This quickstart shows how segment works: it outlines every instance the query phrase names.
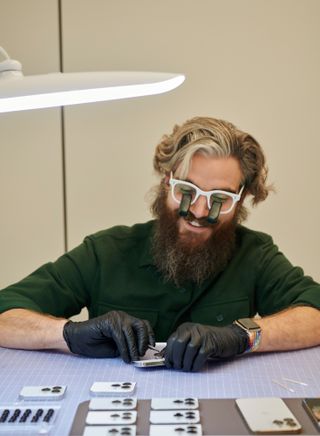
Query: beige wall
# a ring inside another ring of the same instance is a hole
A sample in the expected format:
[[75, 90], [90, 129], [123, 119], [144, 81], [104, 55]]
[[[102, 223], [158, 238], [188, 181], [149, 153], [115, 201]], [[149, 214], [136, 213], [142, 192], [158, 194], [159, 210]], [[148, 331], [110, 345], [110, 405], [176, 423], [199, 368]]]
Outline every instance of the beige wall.
[[[60, 114], [60, 109], [5, 114], [0, 114], [0, 194], [1, 202], [0, 225], [0, 289], [12, 282], [18, 280], [33, 270], [39, 265], [58, 256], [63, 251], [63, 235]], [[21, 62], [25, 75], [59, 71], [57, 11], [57, 0], [0, 0], [0, 43], [11, 56]]]
[[[115, 224], [130, 224], [150, 218], [145, 196], [149, 187], [156, 182], [152, 172], [152, 159], [154, 147], [163, 133], [170, 131], [174, 124], [196, 115], [208, 115], [227, 119], [253, 134], [263, 145], [270, 166], [270, 181], [275, 183], [278, 192], [253, 211], [248, 222], [251, 227], [270, 233], [291, 261], [304, 267], [305, 271], [320, 280], [318, 265], [320, 208], [318, 201], [318, 165], [320, 154], [318, 127], [320, 92], [320, 2], [315, 0], [162, 0], [157, 2], [148, 0], [63, 0], [63, 43], [65, 71], [103, 70], [147, 70], [181, 72], [187, 75], [186, 84], [169, 94], [125, 101], [68, 107], [65, 111], [69, 248], [79, 244], [85, 235]], [[63, 250], [60, 123], [58, 108], [21, 114], [0, 115], [1, 191], [0, 261], [2, 266], [0, 284], [4, 286], [47, 260], [53, 260]], [[0, 44], [25, 65], [26, 75], [58, 70], [57, 0], [0, 0]]]

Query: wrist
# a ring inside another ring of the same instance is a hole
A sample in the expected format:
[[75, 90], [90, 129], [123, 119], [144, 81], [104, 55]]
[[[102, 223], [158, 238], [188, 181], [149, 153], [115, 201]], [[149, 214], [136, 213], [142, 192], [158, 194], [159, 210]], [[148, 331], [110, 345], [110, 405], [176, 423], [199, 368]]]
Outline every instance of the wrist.
[[54, 327], [55, 333], [56, 334], [52, 335], [52, 331], [48, 331], [47, 341], [46, 339], [47, 346], [46, 348], [54, 349], [62, 351], [69, 351], [69, 349], [67, 345], [63, 336], [63, 332], [65, 324], [70, 321], [66, 319], [58, 319], [54, 320]]

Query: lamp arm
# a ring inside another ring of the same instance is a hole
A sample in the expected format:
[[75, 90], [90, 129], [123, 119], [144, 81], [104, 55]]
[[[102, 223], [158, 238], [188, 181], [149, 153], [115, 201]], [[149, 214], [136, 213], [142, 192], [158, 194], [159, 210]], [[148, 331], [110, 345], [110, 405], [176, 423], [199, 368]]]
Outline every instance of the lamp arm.
[[0, 52], [8, 61], [10, 58], [10, 57], [6, 51], [5, 51], [3, 47], [0, 46]]

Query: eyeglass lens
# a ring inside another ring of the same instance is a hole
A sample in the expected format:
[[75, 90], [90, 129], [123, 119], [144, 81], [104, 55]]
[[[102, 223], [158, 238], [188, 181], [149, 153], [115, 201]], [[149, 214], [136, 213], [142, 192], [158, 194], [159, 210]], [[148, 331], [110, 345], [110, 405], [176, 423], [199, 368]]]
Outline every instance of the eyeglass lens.
[[[174, 198], [180, 203], [184, 194], [190, 195], [192, 204], [194, 202], [197, 194], [197, 190], [191, 186], [181, 183], [177, 183], [174, 185], [173, 192]], [[221, 211], [227, 211], [232, 207], [233, 203], [233, 199], [231, 195], [226, 194], [214, 193], [209, 198], [210, 209], [215, 201], [221, 203]]]

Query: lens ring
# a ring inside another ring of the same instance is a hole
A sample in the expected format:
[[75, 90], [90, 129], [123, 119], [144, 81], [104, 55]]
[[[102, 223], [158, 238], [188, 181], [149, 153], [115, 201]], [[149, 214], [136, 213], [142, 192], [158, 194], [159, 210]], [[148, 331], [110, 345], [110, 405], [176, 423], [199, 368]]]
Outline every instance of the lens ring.
[[173, 196], [176, 202], [180, 203], [184, 195], [186, 195], [186, 194], [191, 196], [191, 205], [192, 203], [193, 205], [197, 198], [198, 194], [196, 188], [187, 184], [182, 182], [179, 182], [174, 184], [173, 189]]

